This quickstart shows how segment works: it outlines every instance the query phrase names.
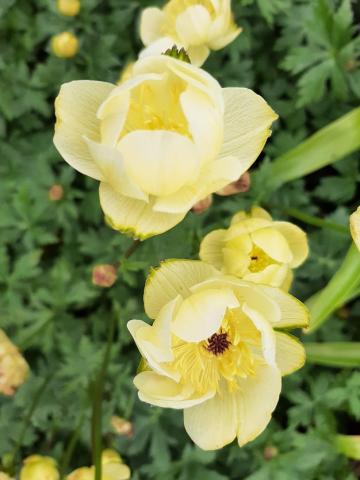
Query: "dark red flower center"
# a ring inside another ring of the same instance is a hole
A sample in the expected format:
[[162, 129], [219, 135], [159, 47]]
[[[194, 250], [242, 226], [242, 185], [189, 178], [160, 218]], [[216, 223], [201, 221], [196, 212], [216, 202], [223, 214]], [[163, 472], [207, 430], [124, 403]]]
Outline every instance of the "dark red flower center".
[[207, 341], [207, 345], [205, 348], [210, 352], [217, 356], [223, 354], [228, 348], [230, 344], [230, 343], [227, 337], [227, 333], [216, 333], [209, 337]]

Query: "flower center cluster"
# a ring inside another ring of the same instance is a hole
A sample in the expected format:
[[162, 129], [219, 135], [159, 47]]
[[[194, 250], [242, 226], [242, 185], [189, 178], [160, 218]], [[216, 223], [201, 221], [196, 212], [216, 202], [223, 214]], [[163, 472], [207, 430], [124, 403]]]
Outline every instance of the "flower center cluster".
[[263, 270], [268, 266], [275, 263], [273, 259], [266, 254], [263, 250], [258, 247], [254, 245], [253, 249], [250, 253], [250, 264], [248, 268], [249, 268], [250, 272], [254, 272], [252, 273], [258, 272]]
[[214, 333], [207, 341], [207, 345], [205, 346], [206, 350], [210, 352], [216, 356], [219, 355], [223, 354], [229, 347], [230, 343], [228, 339], [228, 334], [226, 333]]

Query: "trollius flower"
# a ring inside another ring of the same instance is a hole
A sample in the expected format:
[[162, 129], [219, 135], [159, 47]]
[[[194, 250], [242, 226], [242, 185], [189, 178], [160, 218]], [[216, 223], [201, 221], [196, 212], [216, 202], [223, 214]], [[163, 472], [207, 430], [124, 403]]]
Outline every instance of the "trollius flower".
[[221, 49], [233, 41], [239, 34], [241, 30], [235, 23], [232, 16], [230, 0], [171, 0], [161, 9], [154, 7], [146, 8], [142, 13], [140, 24], [140, 35], [143, 42], [146, 47], [140, 55], [160, 54], [174, 44], [187, 50], [193, 64], [200, 66], [204, 63], [211, 50], [217, 50]]
[[236, 214], [232, 219], [231, 226], [227, 229], [214, 230], [203, 238], [200, 248], [200, 258], [213, 265], [224, 273], [228, 273], [247, 280], [283, 288], [287, 290], [290, 286], [292, 278], [292, 269], [302, 264], [308, 255], [308, 246], [306, 233], [297, 226], [289, 222], [279, 221], [273, 221], [271, 216], [264, 209], [254, 206], [249, 214], [243, 211]]
[[117, 86], [109, 83], [93, 81], [75, 81], [63, 85], [56, 101], [56, 123], [54, 141], [56, 147], [67, 162], [79, 171], [100, 181], [100, 202], [108, 221], [114, 228], [142, 239], [164, 232], [180, 222], [195, 203], [235, 180], [250, 167], [261, 151], [270, 133], [270, 126], [277, 116], [262, 98], [250, 90], [242, 88], [222, 88], [214, 78], [199, 68], [177, 59], [162, 55], [141, 59], [134, 64], [131, 78]]
[[356, 211], [351, 214], [350, 217], [350, 229], [353, 240], [360, 252], [360, 206], [359, 206]]
[[143, 357], [142, 370], [134, 379], [141, 400], [154, 405], [184, 410], [184, 424], [189, 435], [198, 446], [206, 450], [218, 449], [231, 442], [237, 437], [240, 447], [252, 440], [265, 429], [277, 404], [281, 388], [281, 377], [300, 368], [304, 362], [304, 349], [298, 340], [280, 330], [308, 325], [308, 313], [304, 305], [281, 289], [245, 281], [221, 274], [209, 264], [199, 261], [174, 260], [165, 262], [156, 270], [151, 273], [146, 283], [144, 297], [145, 311], [154, 321], [151, 326], [140, 320], [133, 320], [128, 323], [128, 327]]
[[29, 373], [29, 367], [26, 361], [19, 351], [17, 347], [12, 343], [3, 330], [0, 330], [0, 393], [9, 396], [13, 395], [18, 387], [24, 383]]

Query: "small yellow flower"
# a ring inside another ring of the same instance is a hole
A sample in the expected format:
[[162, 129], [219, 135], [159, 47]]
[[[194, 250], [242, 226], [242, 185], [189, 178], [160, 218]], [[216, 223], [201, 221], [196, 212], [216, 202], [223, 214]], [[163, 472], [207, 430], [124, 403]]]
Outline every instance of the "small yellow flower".
[[32, 455], [24, 460], [24, 465], [20, 473], [20, 480], [60, 480], [60, 475], [57, 468], [57, 463], [53, 458], [45, 456], [36, 455]]
[[281, 389], [281, 377], [295, 371], [303, 365], [305, 357], [304, 349], [299, 340], [280, 330], [308, 326], [308, 311], [302, 303], [281, 289], [246, 281], [223, 275], [209, 264], [199, 261], [174, 260], [164, 262], [159, 268], [151, 273], [146, 283], [144, 295], [145, 312], [155, 321], [151, 325], [139, 320], [133, 320], [128, 323], [128, 328], [145, 360], [145, 368], [135, 377], [134, 382], [139, 391], [140, 400], [157, 406], [184, 410], [185, 429], [196, 444], [204, 450], [212, 450], [220, 448], [237, 438], [240, 446], [254, 439], [265, 429], [277, 404]]
[[29, 367], [27, 363], [20, 353], [16, 346], [9, 340], [4, 331], [0, 330], [0, 393], [9, 396], [13, 395], [18, 387], [23, 384], [27, 377], [29, 372]]
[[163, 52], [174, 44], [186, 50], [193, 64], [200, 66], [204, 63], [211, 50], [217, 50], [221, 49], [233, 41], [242, 30], [234, 22], [231, 10], [231, 0], [170, 0], [162, 10], [155, 7], [146, 8], [142, 14], [140, 24], [140, 35], [143, 42], [146, 47], [140, 55], [144, 56], [158, 54]]
[[359, 206], [356, 211], [351, 214], [350, 219], [350, 229], [353, 240], [360, 252], [360, 206]]
[[60, 13], [65, 16], [75, 16], [79, 13], [80, 9], [80, 0], [57, 0], [57, 8]]
[[82, 173], [100, 181], [100, 203], [109, 224], [115, 229], [142, 239], [165, 232], [180, 222], [196, 202], [236, 180], [252, 165], [263, 148], [271, 132], [270, 127], [277, 116], [264, 100], [252, 91], [244, 88], [221, 88], [217, 81], [203, 70], [180, 60], [164, 55], [140, 59], [134, 64], [131, 78], [120, 85], [94, 81], [74, 81], [63, 85], [55, 102], [56, 118], [54, 142], [59, 152], [69, 164]]
[[[126, 480], [130, 479], [130, 470], [128, 466], [122, 463], [122, 460], [119, 454], [115, 450], [107, 449], [102, 452], [102, 475], [101, 480]], [[67, 480], [95, 480], [95, 466], [89, 467], [82, 467], [77, 469], [67, 476]]]
[[78, 51], [79, 47], [78, 39], [75, 35], [70, 32], [63, 32], [59, 34], [52, 37], [51, 42], [51, 47], [53, 52], [57, 57], [62, 58], [70, 58], [76, 55]]
[[253, 207], [250, 214], [241, 211], [232, 218], [231, 226], [227, 229], [214, 230], [204, 237], [200, 247], [200, 258], [213, 265], [224, 273], [230, 274], [246, 280], [278, 287], [289, 290], [292, 278], [292, 269], [303, 263], [308, 254], [308, 245], [305, 232], [292, 223], [280, 221], [273, 221], [270, 215], [263, 208]]

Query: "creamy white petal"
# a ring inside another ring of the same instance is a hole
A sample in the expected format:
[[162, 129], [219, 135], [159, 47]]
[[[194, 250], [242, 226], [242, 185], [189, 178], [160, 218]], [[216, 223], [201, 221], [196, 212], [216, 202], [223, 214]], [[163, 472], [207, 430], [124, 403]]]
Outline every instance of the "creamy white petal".
[[130, 469], [127, 465], [118, 463], [109, 463], [102, 466], [102, 473], [103, 471], [102, 478], [104, 480], [126, 480], [130, 479], [131, 473]]
[[131, 235], [142, 240], [169, 230], [180, 222], [187, 212], [176, 214], [161, 212], [157, 212], [153, 210], [153, 201], [147, 202], [125, 196], [115, 191], [110, 184], [102, 182], [99, 189], [100, 199], [100, 203], [108, 222], [112, 228]]
[[176, 32], [179, 39], [185, 46], [196, 45], [201, 45], [206, 43], [211, 23], [211, 17], [209, 12], [203, 5], [192, 5], [179, 14], [176, 18]]
[[201, 171], [199, 182], [203, 182], [204, 188], [205, 196], [218, 190], [219, 190], [230, 183], [236, 180], [244, 173], [241, 162], [235, 157], [228, 156], [230, 157], [219, 158], [206, 164]]
[[176, 336], [188, 342], [199, 342], [208, 338], [215, 333], [220, 327], [226, 312], [228, 308], [234, 308], [239, 306], [239, 303], [232, 291], [224, 288], [219, 290], [213, 289], [208, 289], [194, 294], [186, 298], [179, 306], [172, 323], [171, 330]]
[[140, 52], [139, 57], [141, 59], [160, 55], [164, 53], [173, 46], [175, 45], [179, 48], [183, 47], [179, 42], [172, 38], [167, 36], [164, 36], [150, 44]]
[[264, 270], [257, 272], [251, 272], [244, 275], [245, 280], [253, 282], [272, 286], [286, 289], [283, 286], [287, 284], [288, 276], [290, 270], [288, 266], [284, 265], [272, 264], [264, 268]]
[[180, 295], [185, 298], [191, 294], [190, 288], [194, 285], [202, 282], [206, 279], [210, 278], [219, 274], [213, 267], [203, 262], [194, 260], [168, 260], [161, 263], [160, 268], [152, 269], [145, 283], [144, 298], [144, 305], [146, 314], [151, 318], [155, 318], [163, 306]]
[[159, 197], [156, 200], [154, 204], [154, 211], [173, 213], [179, 213], [188, 212], [193, 206], [202, 196], [201, 189], [191, 185], [183, 187], [174, 193], [170, 195]]
[[267, 227], [265, 228], [259, 229], [251, 233], [251, 237], [254, 243], [261, 249], [270, 257], [276, 261], [289, 264], [293, 259], [293, 255], [288, 243], [282, 234], [278, 230], [273, 227]]
[[308, 256], [309, 250], [306, 233], [301, 229], [297, 226], [289, 222], [284, 222], [278, 221], [273, 223], [273, 227], [277, 229], [283, 236], [286, 240], [294, 257], [290, 263], [291, 268], [295, 268], [302, 264]]
[[353, 240], [359, 251], [360, 249], [360, 206], [359, 206], [356, 211], [351, 214], [350, 217], [350, 229]]
[[276, 363], [280, 370], [282, 375], [287, 375], [299, 369], [304, 365], [305, 361], [305, 351], [304, 347], [301, 343], [298, 338], [283, 332], [275, 332], [276, 340]]
[[94, 161], [83, 138], [83, 134], [95, 141], [100, 141], [100, 123], [96, 116], [97, 111], [99, 107], [104, 100], [116, 86], [109, 83], [93, 81], [74, 81], [62, 85], [58, 96], [55, 103], [55, 111], [57, 119], [55, 127], [54, 143], [58, 151], [71, 166], [82, 173], [98, 180], [102, 180], [102, 173]]
[[199, 161], [194, 144], [191, 140], [184, 136], [174, 132], [162, 130], [139, 130], [128, 133], [119, 143], [118, 147], [123, 156], [126, 170], [131, 179], [144, 191], [153, 195], [165, 196], [174, 193], [187, 183], [193, 183], [197, 178], [199, 174]]
[[204, 237], [200, 245], [200, 249], [199, 256], [202, 260], [209, 263], [213, 265], [220, 270], [223, 265], [223, 258], [224, 238], [226, 231], [225, 229], [221, 229], [217, 230], [212, 231]]
[[140, 36], [142, 41], [146, 46], [152, 43], [162, 36], [161, 34], [165, 16], [161, 9], [154, 7], [145, 8], [142, 12], [140, 22]]
[[190, 46], [187, 50], [191, 63], [196, 66], [200, 67], [204, 64], [210, 53], [210, 49], [206, 46], [204, 45], [200, 45], [198, 46]]

